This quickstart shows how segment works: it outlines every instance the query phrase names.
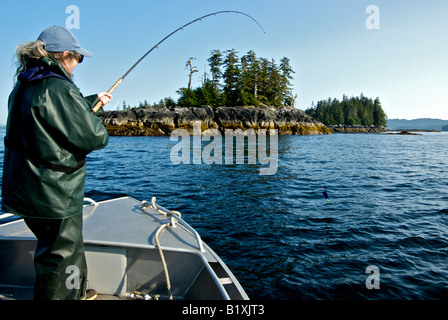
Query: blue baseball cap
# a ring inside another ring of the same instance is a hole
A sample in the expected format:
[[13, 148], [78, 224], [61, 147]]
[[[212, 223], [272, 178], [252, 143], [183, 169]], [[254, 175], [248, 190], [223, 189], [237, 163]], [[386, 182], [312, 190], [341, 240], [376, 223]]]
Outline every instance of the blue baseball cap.
[[45, 50], [51, 52], [55, 52], [74, 51], [84, 56], [89, 57], [93, 56], [92, 53], [82, 48], [81, 47], [78, 41], [71, 31], [65, 28], [56, 25], [46, 29], [39, 35], [38, 39], [42, 40], [45, 46]]

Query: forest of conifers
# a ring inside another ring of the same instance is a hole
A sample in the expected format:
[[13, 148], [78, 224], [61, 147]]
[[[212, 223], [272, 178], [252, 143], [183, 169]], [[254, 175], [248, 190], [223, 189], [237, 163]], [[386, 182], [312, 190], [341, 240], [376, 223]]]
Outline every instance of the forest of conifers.
[[213, 107], [222, 106], [258, 106], [262, 104], [277, 107], [285, 105], [293, 106], [295, 98], [292, 93], [291, 82], [293, 71], [289, 63], [289, 58], [283, 57], [278, 65], [275, 61], [257, 57], [255, 52], [251, 50], [239, 59], [238, 52], [234, 49], [225, 51], [212, 50], [208, 60], [209, 74], [205, 73], [200, 87], [192, 88], [192, 78], [197, 69], [193, 64], [193, 58], [189, 59], [186, 64], [189, 72], [189, 78], [188, 87], [180, 88], [177, 92], [180, 96], [177, 102], [178, 106], [198, 106], [209, 105]]
[[382, 108], [379, 98], [374, 99], [368, 98], [361, 94], [360, 97], [354, 97], [348, 98], [345, 94], [342, 100], [328, 98], [327, 100], [322, 100], [317, 103], [317, 105], [313, 105], [305, 111], [310, 116], [326, 125], [355, 125], [374, 126], [378, 127], [387, 125], [387, 117]]
[[[259, 58], [254, 51], [250, 50], [247, 54], [239, 58], [238, 53], [235, 49], [224, 51], [212, 50], [208, 59], [209, 73], [205, 72], [199, 87], [192, 88], [193, 77], [198, 70], [194, 63], [194, 58], [190, 57], [185, 65], [188, 72], [188, 85], [177, 90], [179, 97], [177, 101], [170, 98], [166, 98], [160, 101], [159, 105], [187, 107], [198, 107], [208, 105], [212, 107], [225, 106], [256, 106], [264, 105], [276, 107], [287, 106], [294, 106], [297, 95], [293, 95], [291, 82], [294, 72], [290, 65], [290, 60], [284, 56], [278, 65], [274, 59]], [[330, 98], [321, 101], [305, 110], [307, 114], [326, 125], [344, 125], [387, 126], [387, 117], [381, 106], [379, 99], [366, 98], [362, 93], [359, 97], [348, 98], [345, 94], [340, 102], [337, 98]], [[148, 105], [146, 101], [139, 106]], [[126, 108], [125, 102], [123, 108]]]

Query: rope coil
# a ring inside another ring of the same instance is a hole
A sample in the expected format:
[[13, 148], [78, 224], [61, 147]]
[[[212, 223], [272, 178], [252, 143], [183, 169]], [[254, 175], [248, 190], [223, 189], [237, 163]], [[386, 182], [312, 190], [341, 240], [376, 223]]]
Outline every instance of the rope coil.
[[167, 265], [159, 240], [159, 236], [162, 230], [169, 226], [170, 224], [171, 223], [166, 223], [158, 228], [158, 229], [155, 236], [156, 245], [158, 249], [161, 258], [164, 271], [167, 285], [167, 289], [169, 293], [169, 300], [173, 300], [173, 297], [171, 289], [171, 284], [168, 270]]
[[[165, 276], [167, 285], [167, 289], [169, 293], [169, 300], [173, 300], [173, 295], [172, 295], [170, 278], [166, 261], [160, 244], [159, 237], [162, 231], [167, 227], [171, 226], [173, 222], [169, 222], [162, 225], [157, 229], [155, 236], [155, 241], [160, 255]], [[142, 201], [142, 209], [146, 209], [146, 208], [150, 207], [165, 216], [170, 219], [175, 216], [181, 217], [181, 214], [177, 211], [173, 211], [165, 212], [157, 207], [156, 202], [156, 198], [152, 197], [151, 201], [151, 205], [146, 201]]]

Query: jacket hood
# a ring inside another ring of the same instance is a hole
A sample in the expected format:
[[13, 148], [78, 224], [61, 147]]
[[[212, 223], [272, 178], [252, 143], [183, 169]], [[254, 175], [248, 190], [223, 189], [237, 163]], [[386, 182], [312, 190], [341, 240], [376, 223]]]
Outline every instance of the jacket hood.
[[18, 78], [21, 82], [32, 82], [53, 77], [59, 78], [67, 81], [71, 81], [70, 80], [59, 64], [55, 61], [49, 58], [42, 58], [35, 63], [26, 70], [19, 75]]

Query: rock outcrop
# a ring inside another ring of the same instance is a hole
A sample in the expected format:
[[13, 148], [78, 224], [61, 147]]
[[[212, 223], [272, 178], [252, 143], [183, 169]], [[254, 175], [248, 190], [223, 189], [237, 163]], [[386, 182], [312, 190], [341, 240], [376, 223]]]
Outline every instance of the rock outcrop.
[[340, 133], [368, 133], [383, 132], [388, 131], [383, 127], [372, 126], [356, 125], [328, 125], [327, 127], [329, 128], [331, 132]]
[[269, 107], [219, 107], [215, 109], [205, 105], [205, 107], [143, 107], [120, 111], [106, 111], [103, 122], [110, 135], [127, 136], [152, 136], [169, 135], [175, 129], [181, 128], [192, 132], [194, 122], [200, 121], [202, 131], [209, 129], [216, 129], [222, 131], [226, 129], [240, 129], [244, 130], [251, 129], [277, 129], [280, 135], [304, 135], [331, 134], [330, 130], [323, 124], [307, 115], [304, 111], [290, 107], [275, 108]]

